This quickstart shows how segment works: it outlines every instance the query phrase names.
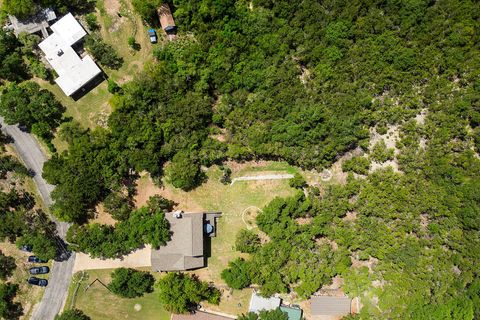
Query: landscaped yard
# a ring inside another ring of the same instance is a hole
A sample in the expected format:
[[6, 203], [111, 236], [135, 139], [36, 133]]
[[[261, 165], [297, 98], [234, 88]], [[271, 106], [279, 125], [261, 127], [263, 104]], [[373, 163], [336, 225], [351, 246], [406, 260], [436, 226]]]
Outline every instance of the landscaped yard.
[[[235, 236], [241, 229], [254, 226], [252, 213], [263, 207], [276, 197], [283, 197], [291, 195], [295, 192], [288, 184], [288, 180], [250, 181], [239, 181], [232, 185], [223, 185], [220, 181], [222, 171], [215, 165], [207, 170], [208, 181], [192, 191], [186, 192], [174, 188], [166, 183], [163, 189], [154, 186], [148, 175], [144, 175], [138, 182], [138, 194], [136, 198], [137, 205], [143, 205], [152, 194], [159, 194], [178, 203], [178, 209], [186, 211], [220, 211], [224, 214], [219, 220], [217, 237], [213, 238], [211, 244], [211, 256], [208, 260], [208, 267], [192, 272], [199, 276], [202, 280], [214, 282], [223, 292], [222, 303], [218, 306], [205, 305], [208, 309], [236, 315], [247, 311], [251, 293], [250, 289], [240, 291], [236, 290], [230, 291], [220, 277], [221, 271], [227, 267], [229, 261], [243, 254], [235, 251]], [[292, 173], [298, 170], [285, 163], [275, 162], [262, 162], [258, 163], [250, 162], [243, 164], [228, 163], [232, 170], [232, 177], [250, 175], [274, 171], [278, 173]]]
[[[156, 292], [151, 293], [139, 298], [129, 299], [122, 298], [117, 296], [112, 293], [96, 279], [107, 285], [110, 280], [110, 274], [114, 270], [94, 270], [86, 271], [82, 281], [78, 282], [82, 275], [78, 272], [74, 277], [74, 281], [70, 284], [69, 295], [64, 309], [74, 307], [81, 310], [94, 320], [107, 319], [111, 319], [166, 320], [170, 319], [170, 313], [164, 310], [160, 303]], [[72, 301], [74, 292], [78, 285], [78, 289], [73, 304]], [[94, 281], [93, 285], [89, 285]]]

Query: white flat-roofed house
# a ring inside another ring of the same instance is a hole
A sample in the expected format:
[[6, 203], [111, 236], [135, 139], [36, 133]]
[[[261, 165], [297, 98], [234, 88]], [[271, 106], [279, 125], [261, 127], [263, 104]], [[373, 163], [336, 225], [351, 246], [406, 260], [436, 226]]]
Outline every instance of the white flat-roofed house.
[[50, 27], [53, 33], [38, 45], [44, 53], [47, 60], [59, 76], [55, 81], [66, 95], [70, 96], [78, 91], [98, 75], [101, 73], [101, 70], [89, 55], [86, 56], [82, 59], [72, 47], [75, 44], [83, 38], [87, 33], [70, 12]]

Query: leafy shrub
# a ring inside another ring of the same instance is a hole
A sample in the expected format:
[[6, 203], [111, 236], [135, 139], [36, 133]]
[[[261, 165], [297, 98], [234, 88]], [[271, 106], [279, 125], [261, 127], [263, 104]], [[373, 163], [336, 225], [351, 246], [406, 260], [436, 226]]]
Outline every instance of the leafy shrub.
[[138, 51], [141, 49], [141, 48], [140, 44], [136, 42], [135, 37], [131, 36], [130, 36], [127, 41], [128, 41], [128, 44], [133, 50]]
[[100, 38], [96, 36], [88, 35], [85, 39], [85, 46], [87, 50], [91, 53], [93, 57], [103, 65], [107, 67], [112, 69], [117, 70], [123, 65], [124, 60], [118, 54], [112, 46], [106, 43]]
[[65, 310], [62, 314], [56, 316], [54, 320], [91, 320], [91, 318], [83, 313], [83, 311], [76, 309]]
[[364, 157], [352, 157], [354, 158], [345, 161], [342, 165], [342, 170], [345, 172], [351, 172], [349, 171], [355, 172], [355, 173], [364, 175], [368, 174], [368, 173], [370, 166], [370, 162], [368, 158]]
[[387, 148], [387, 147], [383, 139], [382, 139], [374, 145], [371, 151], [370, 156], [372, 160], [377, 162], [382, 163], [389, 160], [393, 160], [394, 158], [394, 149], [390, 148]]
[[294, 177], [289, 180], [289, 183], [290, 187], [298, 189], [302, 189], [307, 186], [307, 183], [305, 179], [301, 174], [297, 173], [295, 173]]
[[85, 16], [85, 18], [86, 22], [90, 31], [95, 31], [100, 29], [100, 25], [98, 23], [96, 15], [94, 13], [90, 13]]

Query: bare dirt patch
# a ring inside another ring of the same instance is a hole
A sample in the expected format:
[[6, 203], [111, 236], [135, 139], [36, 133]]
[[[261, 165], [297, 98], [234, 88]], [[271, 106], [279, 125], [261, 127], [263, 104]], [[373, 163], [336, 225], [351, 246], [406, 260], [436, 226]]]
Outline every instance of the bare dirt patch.
[[98, 223], [104, 225], [112, 225], [112, 226], [116, 224], [116, 220], [107, 212], [105, 210], [103, 204], [100, 204], [96, 206], [95, 211], [95, 218], [90, 222], [94, 223]]
[[106, 10], [107, 13], [112, 16], [116, 16], [119, 11], [120, 11], [121, 5], [119, 0], [104, 0], [104, 6]]
[[150, 197], [156, 195], [160, 195], [165, 198], [173, 201], [177, 204], [175, 207], [176, 210], [181, 210], [187, 212], [200, 212], [204, 211], [204, 208], [194, 201], [192, 197], [189, 193], [178, 190], [174, 190], [170, 188], [163, 187], [161, 188], [155, 185], [151, 178], [149, 174], [143, 173], [140, 178], [137, 182], [137, 193], [134, 199], [135, 204], [137, 208], [145, 205]]
[[87, 254], [77, 252], [75, 262], [73, 273], [84, 270], [109, 269], [124, 267], [126, 268], [151, 267], [151, 245], [147, 245], [143, 248], [135, 251], [129, 254], [124, 256], [120, 259], [106, 259], [92, 258]]

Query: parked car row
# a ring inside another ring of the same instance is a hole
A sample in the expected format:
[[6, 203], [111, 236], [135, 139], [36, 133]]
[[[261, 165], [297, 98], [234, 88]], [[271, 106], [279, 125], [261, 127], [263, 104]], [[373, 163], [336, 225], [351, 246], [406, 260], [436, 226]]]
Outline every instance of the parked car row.
[[[49, 274], [50, 270], [48, 266], [37, 266], [29, 268], [29, 272], [32, 275]], [[48, 280], [31, 276], [27, 281], [29, 284], [38, 286], [45, 287], [48, 285]], [[47, 263], [47, 260], [40, 259], [39, 257], [33, 255], [28, 257], [28, 262], [31, 263]], [[27, 251], [22, 247], [21, 249], [25, 251]], [[31, 252], [31, 249], [30, 251], [27, 252]]]

